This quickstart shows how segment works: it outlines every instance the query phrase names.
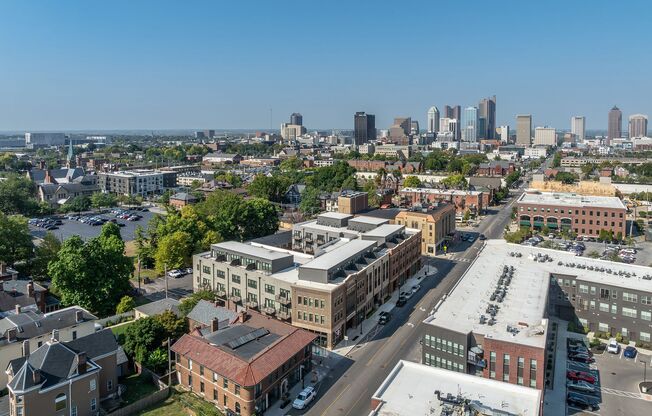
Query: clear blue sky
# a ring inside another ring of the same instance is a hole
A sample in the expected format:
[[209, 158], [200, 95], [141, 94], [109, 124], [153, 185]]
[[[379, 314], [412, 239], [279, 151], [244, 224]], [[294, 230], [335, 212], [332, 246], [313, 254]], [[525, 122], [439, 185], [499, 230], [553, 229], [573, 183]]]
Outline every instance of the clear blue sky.
[[273, 108], [274, 129], [294, 111], [302, 112], [307, 128], [351, 128], [355, 110], [377, 114], [377, 128], [386, 128], [394, 116], [409, 115], [423, 123], [428, 106], [446, 104], [475, 105], [482, 96], [498, 95], [498, 123], [514, 126], [516, 113], [532, 113], [536, 124], [568, 129], [571, 115], [587, 115], [587, 129], [606, 128], [608, 110], [616, 103], [626, 116], [633, 113], [652, 113], [650, 4], [646, 1], [581, 1], [287, 1], [27, 1], [0, 1], [0, 130], [20, 130], [230, 128], [269, 128], [269, 108]]

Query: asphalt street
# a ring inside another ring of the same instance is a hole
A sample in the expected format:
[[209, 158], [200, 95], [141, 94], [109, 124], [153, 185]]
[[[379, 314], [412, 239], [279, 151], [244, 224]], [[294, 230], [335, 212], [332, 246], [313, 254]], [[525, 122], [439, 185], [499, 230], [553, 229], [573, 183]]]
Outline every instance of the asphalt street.
[[[351, 354], [337, 365], [319, 387], [318, 399], [305, 414], [318, 416], [335, 415], [341, 416], [366, 415], [370, 412], [370, 400], [372, 395], [400, 359], [421, 362], [420, 342], [423, 330], [422, 322], [440, 299], [451, 290], [469, 266], [484, 243], [476, 239], [475, 243], [462, 242], [445, 258], [437, 258], [432, 263], [438, 270], [436, 275], [423, 279], [421, 284], [423, 288], [402, 308], [395, 308], [392, 313], [393, 317], [389, 324], [378, 331], [375, 337], [353, 350]], [[488, 238], [501, 238], [505, 227], [510, 220], [512, 206], [514, 197], [508, 203], [497, 207], [472, 231], [484, 234]], [[303, 414], [294, 412], [290, 414]]]

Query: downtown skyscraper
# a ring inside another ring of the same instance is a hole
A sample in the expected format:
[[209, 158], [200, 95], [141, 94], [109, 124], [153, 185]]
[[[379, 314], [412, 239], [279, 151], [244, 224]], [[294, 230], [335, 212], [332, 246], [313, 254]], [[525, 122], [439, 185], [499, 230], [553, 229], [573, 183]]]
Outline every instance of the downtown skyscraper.
[[584, 116], [575, 116], [571, 118], [571, 132], [575, 137], [577, 141], [584, 141], [585, 138], [586, 120]]
[[615, 105], [609, 112], [608, 119], [607, 144], [609, 144], [612, 139], [622, 137], [622, 113], [620, 109]]
[[478, 125], [478, 138], [482, 139], [493, 140], [495, 139], [496, 129], [496, 96], [494, 96], [482, 99], [479, 104]]
[[516, 115], [516, 145], [524, 145], [528, 147], [531, 145], [532, 135], [532, 115]]
[[478, 108], [470, 106], [465, 108], [462, 114], [462, 121], [460, 130], [462, 134], [462, 141], [467, 142], [476, 142], [478, 138], [478, 113]]
[[640, 137], [647, 137], [648, 117], [642, 114], [636, 114], [629, 116], [629, 138]]
[[371, 140], [375, 140], [376, 138], [375, 115], [369, 114], [364, 113], [366, 112], [356, 112], [354, 116], [354, 144], [359, 145], [363, 144]]
[[440, 128], [440, 114], [438, 109], [435, 105], [428, 110], [427, 115], [427, 133], [437, 133]]
[[450, 106], [446, 105], [444, 109], [444, 117], [450, 119], [455, 119], [457, 123], [456, 140], [460, 140], [461, 136], [461, 114], [462, 114], [460, 105]]

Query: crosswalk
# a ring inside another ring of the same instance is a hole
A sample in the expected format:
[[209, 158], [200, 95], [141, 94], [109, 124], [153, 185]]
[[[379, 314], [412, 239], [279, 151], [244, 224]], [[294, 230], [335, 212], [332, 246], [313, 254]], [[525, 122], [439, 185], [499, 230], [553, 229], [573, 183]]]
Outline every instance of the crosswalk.
[[465, 258], [461, 256], [451, 256], [450, 259], [457, 262], [470, 263], [471, 260], [467, 258]]
[[602, 394], [607, 394], [619, 396], [628, 398], [639, 399], [643, 399], [642, 395], [640, 393], [624, 391], [609, 388], [603, 387], [602, 386], [600, 390]]

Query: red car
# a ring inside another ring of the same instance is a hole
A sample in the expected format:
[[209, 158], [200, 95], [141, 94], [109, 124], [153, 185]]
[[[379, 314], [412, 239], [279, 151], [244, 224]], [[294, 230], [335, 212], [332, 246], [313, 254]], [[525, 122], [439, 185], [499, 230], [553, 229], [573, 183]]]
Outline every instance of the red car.
[[594, 384], [596, 380], [595, 377], [585, 372], [577, 371], [568, 371], [567, 374], [567, 379], [575, 381], [585, 381], [589, 383]]

